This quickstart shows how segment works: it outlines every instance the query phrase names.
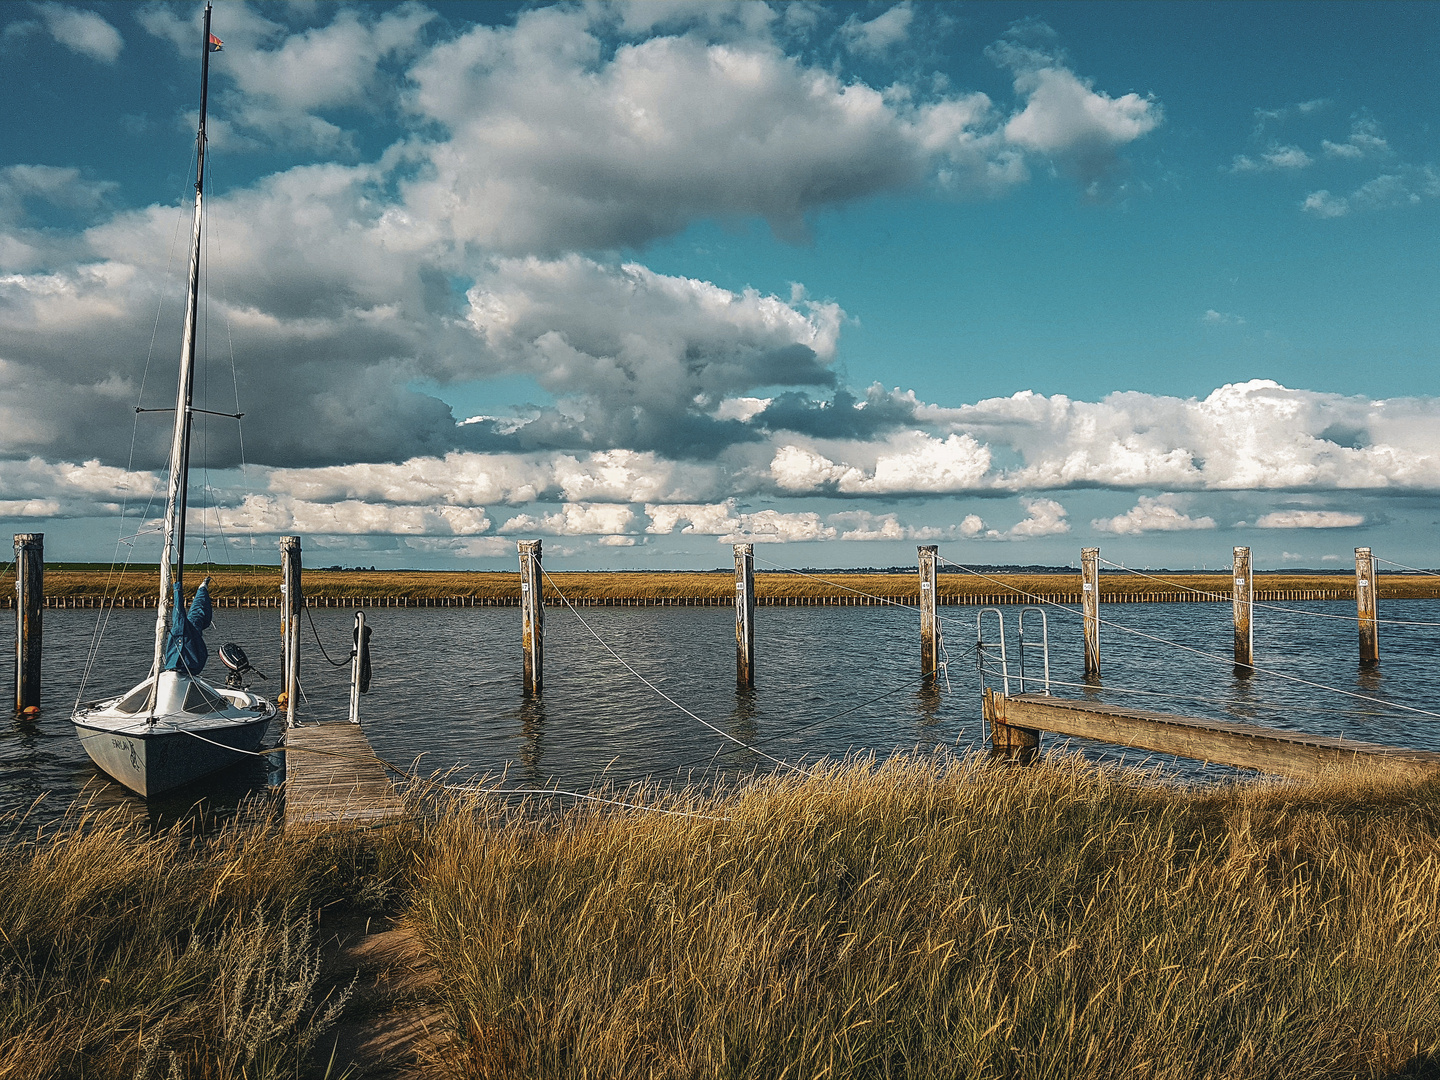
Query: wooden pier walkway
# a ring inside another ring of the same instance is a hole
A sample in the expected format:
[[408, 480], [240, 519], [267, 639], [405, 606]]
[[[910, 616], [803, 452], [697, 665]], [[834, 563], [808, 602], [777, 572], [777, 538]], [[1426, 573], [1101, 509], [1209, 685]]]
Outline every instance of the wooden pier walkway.
[[408, 814], [392, 785], [385, 766], [377, 758], [360, 726], [346, 721], [297, 726], [286, 731], [285, 821], [287, 829], [296, 827], [376, 825], [402, 819]]
[[1237, 722], [1210, 720], [1030, 693], [1009, 696], [986, 689], [984, 711], [991, 728], [992, 744], [997, 750], [1023, 753], [1038, 748], [1040, 731], [1100, 741], [1136, 749], [1245, 768], [1296, 779], [1316, 780], [1359, 769], [1400, 781], [1417, 781], [1440, 775], [1440, 753], [1392, 747], [1357, 740], [1315, 735]]

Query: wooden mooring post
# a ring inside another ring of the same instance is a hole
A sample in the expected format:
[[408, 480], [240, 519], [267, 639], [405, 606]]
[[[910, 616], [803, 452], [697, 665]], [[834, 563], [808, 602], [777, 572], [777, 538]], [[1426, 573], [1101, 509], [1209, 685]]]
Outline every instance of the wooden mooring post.
[[1082, 589], [1081, 599], [1083, 618], [1084, 656], [1084, 675], [1100, 675], [1100, 618], [1099, 614], [1100, 592], [1098, 574], [1099, 548], [1083, 548], [1081, 553]]
[[1359, 657], [1360, 664], [1367, 667], [1377, 665], [1379, 661], [1377, 623], [1377, 601], [1378, 583], [1375, 572], [1375, 560], [1370, 547], [1355, 548], [1355, 567]]
[[918, 546], [920, 627], [921, 639], [921, 665], [926, 687], [933, 686], [936, 681], [940, 658], [939, 639], [939, 626], [936, 618], [937, 576], [937, 545]]
[[755, 605], [753, 543], [733, 544], [735, 569], [736, 665], [737, 687], [742, 690], [753, 688], [755, 684], [754, 657], [754, 627]]
[[518, 541], [522, 618], [523, 688], [525, 696], [539, 696], [543, 691], [543, 604], [542, 581], [542, 540]]
[[302, 557], [300, 536], [281, 536], [279, 542], [281, 557], [281, 615], [282, 661], [281, 681], [286, 697], [286, 719], [288, 727], [295, 727], [299, 690], [299, 640], [300, 614], [304, 603], [301, 581]]
[[1236, 674], [1250, 674], [1253, 669], [1253, 624], [1252, 619], [1253, 597], [1253, 577], [1250, 548], [1236, 546], [1233, 550], [1233, 591], [1234, 661]]
[[16, 661], [15, 710], [17, 714], [39, 711], [41, 694], [44, 582], [43, 533], [14, 534], [16, 606]]

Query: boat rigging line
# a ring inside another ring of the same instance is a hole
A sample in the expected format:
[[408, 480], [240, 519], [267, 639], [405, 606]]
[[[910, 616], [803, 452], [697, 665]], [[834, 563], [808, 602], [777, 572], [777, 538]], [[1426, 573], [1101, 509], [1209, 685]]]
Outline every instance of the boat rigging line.
[[[1191, 593], [1217, 601], [1232, 601], [1233, 594], [1207, 591], [1187, 586], [1132, 569], [1098, 556], [1098, 562], [1132, 575], [1161, 583], [1171, 588]], [[1253, 608], [1280, 611], [1315, 618], [1344, 621], [1354, 623], [1359, 621], [1358, 615], [1345, 615], [1310, 611], [1277, 605], [1271, 603], [1251, 600], [1250, 604]], [[1387, 625], [1428, 627], [1433, 628], [1440, 627], [1440, 622], [1434, 622], [1375, 618], [1374, 622]]]
[[704, 719], [668, 695], [652, 682], [644, 677], [611, 647], [580, 614], [573, 604], [558, 587], [553, 578], [542, 566], [541, 573], [565, 604], [596, 641], [618, 662], [647, 687], [677, 709], [725, 739], [783, 767], [809, 775], [809, 770], [766, 753], [736, 737]]
[[[1440, 718], [1440, 712], [1388, 701], [1382, 699], [1251, 664], [1247, 666], [1251, 671], [1378, 705], [1384, 708], [1437, 718]], [[1212, 653], [1123, 625], [1104, 618], [1096, 618], [1099, 624], [1161, 644], [1166, 645], [1233, 667], [1233, 658]], [[1075, 617], [1083, 617], [1081, 612], [1068, 605], [1057, 603], [1011, 585], [1004, 585], [1008, 589], [1042, 604], [1054, 607]], [[938, 555], [943, 561], [965, 572], [997, 584], [1004, 584], [988, 576]]]

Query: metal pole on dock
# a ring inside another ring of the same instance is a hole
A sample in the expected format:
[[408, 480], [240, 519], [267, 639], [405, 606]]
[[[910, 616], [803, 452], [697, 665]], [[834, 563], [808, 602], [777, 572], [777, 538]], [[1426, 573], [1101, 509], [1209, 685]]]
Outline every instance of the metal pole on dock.
[[1359, 659], [1362, 666], [1373, 666], [1379, 663], [1377, 624], [1377, 600], [1378, 584], [1375, 573], [1375, 559], [1369, 547], [1355, 548], [1356, 599], [1358, 619]]
[[518, 541], [520, 573], [522, 624], [523, 673], [524, 695], [537, 696], [543, 692], [543, 606], [541, 569], [542, 553], [542, 540]]
[[1100, 634], [1099, 607], [1100, 597], [1098, 575], [1099, 548], [1083, 548], [1081, 553], [1082, 571], [1082, 592], [1081, 596], [1083, 619], [1084, 647], [1084, 675], [1098, 675], [1100, 671]]
[[29, 710], [38, 711], [41, 700], [42, 649], [44, 594], [43, 533], [14, 534], [16, 606], [16, 658], [15, 709], [17, 714]]
[[369, 674], [368, 642], [371, 631], [367, 628], [364, 612], [356, 611], [353, 643], [349, 721], [354, 724], [359, 724], [359, 698], [362, 693], [368, 692]]
[[302, 554], [300, 537], [296, 536], [281, 536], [279, 542], [281, 557], [281, 581], [282, 683], [287, 700], [286, 707], [287, 727], [295, 726], [299, 683], [299, 621], [303, 600], [301, 581]]
[[1253, 667], [1253, 629], [1252, 616], [1253, 594], [1253, 578], [1250, 548], [1236, 546], [1233, 550], [1233, 587], [1234, 659], [1237, 672], [1248, 673]]
[[735, 569], [736, 660], [737, 687], [741, 689], [753, 688], [755, 682], [754, 661], [754, 618], [755, 608], [753, 543], [733, 544]]
[[918, 546], [920, 627], [921, 637], [921, 666], [927, 687], [935, 682], [939, 661], [939, 631], [936, 616], [937, 574], [937, 545]]

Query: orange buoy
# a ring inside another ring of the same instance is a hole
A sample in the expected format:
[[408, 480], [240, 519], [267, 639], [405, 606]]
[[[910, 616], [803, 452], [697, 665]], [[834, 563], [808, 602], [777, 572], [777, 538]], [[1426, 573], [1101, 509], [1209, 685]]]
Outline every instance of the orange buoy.
[[21, 710], [21, 715], [28, 716], [34, 716], [39, 714], [41, 710], [38, 706], [30, 705]]

